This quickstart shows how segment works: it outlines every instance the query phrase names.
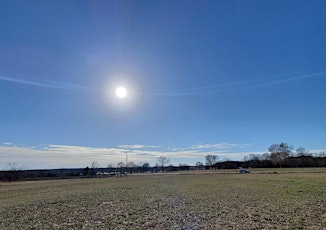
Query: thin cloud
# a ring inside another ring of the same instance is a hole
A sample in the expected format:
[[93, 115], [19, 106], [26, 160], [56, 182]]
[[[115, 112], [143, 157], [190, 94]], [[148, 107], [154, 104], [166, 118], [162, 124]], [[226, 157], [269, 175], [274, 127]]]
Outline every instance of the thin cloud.
[[2, 142], [2, 144], [8, 146], [12, 145], [12, 143], [10, 142]]
[[320, 77], [326, 77], [326, 71], [317, 72], [308, 74], [298, 75], [293, 77], [294, 73], [290, 78], [290, 74], [285, 74], [274, 77], [263, 77], [255, 79], [242, 81], [224, 83], [220, 84], [215, 84], [200, 86], [200, 87], [180, 89], [176, 91], [156, 92], [149, 93], [145, 93], [145, 95], [158, 96], [179, 96], [198, 95], [211, 93], [224, 91], [237, 90], [243, 90], [248, 89], [259, 88], [277, 84], [305, 79], [315, 78]]
[[[289, 74], [282, 76], [288, 76], [282, 78], [278, 77], [266, 78], [262, 77], [257, 79], [241, 81], [225, 83], [223, 84], [215, 84], [192, 88], [179, 89], [178, 91], [154, 92], [146, 92], [142, 93], [143, 95], [158, 96], [181, 96], [194, 95], [205, 94], [214, 92], [219, 91], [231, 90], [250, 89], [264, 87], [271, 85], [276, 84], [287, 82], [320, 77], [326, 77], [326, 71], [322, 71], [320, 72], [300, 75], [289, 77], [288, 78]], [[99, 91], [103, 91], [103, 89], [94, 88], [81, 85], [67, 83], [65, 82], [46, 82], [27, 80], [22, 79], [0, 74], [0, 80], [10, 82], [38, 87], [55, 89], [66, 90], [78, 90]]]
[[249, 145], [251, 144], [243, 144], [227, 143], [217, 143], [213, 144], [200, 144], [194, 145], [190, 148], [193, 149], [224, 149], [237, 148], [244, 147]]
[[75, 84], [65, 83], [45, 82], [26, 80], [20, 78], [16, 78], [4, 75], [0, 75], [0, 80], [9, 82], [21, 84], [28, 85], [36, 87], [47, 88], [53, 89], [68, 90], [82, 90], [101, 91], [98, 89]]
[[146, 145], [137, 144], [135, 145], [122, 145], [118, 146], [119, 148], [134, 149], [138, 149], [153, 148], [160, 148], [160, 146], [156, 146]]
[[[145, 145], [128, 145], [111, 148], [101, 148], [80, 146], [62, 145], [25, 146], [16, 145], [11, 143], [9, 145], [3, 142], [0, 146], [0, 170], [7, 168], [8, 163], [15, 162], [19, 165], [23, 165], [30, 169], [55, 168], [80, 168], [90, 166], [94, 160], [99, 163], [101, 167], [105, 167], [109, 164], [116, 164], [119, 162], [125, 162], [127, 156], [129, 161], [136, 163], [143, 162], [148, 162], [153, 166], [156, 162], [158, 157], [163, 155], [170, 159], [172, 164], [185, 163], [193, 165], [198, 161], [204, 162], [206, 154], [216, 154], [221, 159], [241, 160], [245, 156], [252, 154], [261, 154], [267, 151], [243, 151], [248, 144], [221, 143], [211, 144], [199, 144], [191, 146], [187, 148], [161, 149], [156, 146], [150, 146], [151, 148]], [[310, 150], [311, 153], [315, 153], [326, 152], [326, 150], [318, 149], [320, 150]]]

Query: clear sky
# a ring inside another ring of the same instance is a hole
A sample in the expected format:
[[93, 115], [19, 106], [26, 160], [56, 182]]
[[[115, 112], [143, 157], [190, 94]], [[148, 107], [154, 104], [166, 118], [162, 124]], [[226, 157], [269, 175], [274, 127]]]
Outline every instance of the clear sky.
[[[0, 8], [0, 169], [6, 169], [8, 162], [14, 162], [29, 169], [43, 168], [86, 167], [96, 160], [101, 167], [123, 161], [127, 152], [129, 160], [136, 162], [150, 162], [153, 166], [158, 156], [166, 155], [175, 166], [182, 162], [193, 165], [198, 161], [205, 161], [204, 156], [209, 153], [217, 154], [222, 159], [238, 160], [251, 153], [264, 153], [271, 144], [285, 142], [296, 147], [302, 146], [313, 152], [326, 150], [326, 1], [285, 1], [281, 0], [251, 1], [226, 0], [216, 1], [163, 0], [147, 1], [65, 1], [33, 1], [1, 0]], [[116, 97], [115, 91], [118, 86], [124, 86], [128, 92], [125, 98]]]

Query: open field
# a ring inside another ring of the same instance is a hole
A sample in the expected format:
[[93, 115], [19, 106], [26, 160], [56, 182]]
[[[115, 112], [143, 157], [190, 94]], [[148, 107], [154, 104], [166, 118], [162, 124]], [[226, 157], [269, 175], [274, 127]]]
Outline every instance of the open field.
[[0, 183], [0, 229], [326, 229], [326, 174], [322, 172], [308, 173], [290, 172], [283, 169], [279, 173], [225, 174], [158, 175], [133, 175], [126, 178], [115, 177], [111, 178], [58, 180]]

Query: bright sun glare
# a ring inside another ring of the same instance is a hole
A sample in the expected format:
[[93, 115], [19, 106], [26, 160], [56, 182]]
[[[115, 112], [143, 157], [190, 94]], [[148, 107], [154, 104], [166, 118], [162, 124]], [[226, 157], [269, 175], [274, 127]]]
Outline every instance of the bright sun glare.
[[127, 95], [127, 91], [125, 87], [120, 86], [120, 87], [117, 88], [115, 92], [117, 97], [121, 98], [125, 98]]

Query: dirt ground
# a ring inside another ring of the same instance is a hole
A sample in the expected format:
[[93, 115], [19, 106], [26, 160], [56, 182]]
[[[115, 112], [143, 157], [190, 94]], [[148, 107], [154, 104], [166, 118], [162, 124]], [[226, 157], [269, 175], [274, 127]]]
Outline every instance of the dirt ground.
[[155, 174], [143, 176], [133, 175], [123, 178], [118, 177], [106, 178], [20, 182], [0, 183], [0, 229], [326, 229], [326, 174], [322, 172], [292, 172], [283, 170], [276, 173], [264, 171], [259, 173], [244, 174], [228, 173], [197, 173], [176, 175], [172, 174], [159, 175]]

